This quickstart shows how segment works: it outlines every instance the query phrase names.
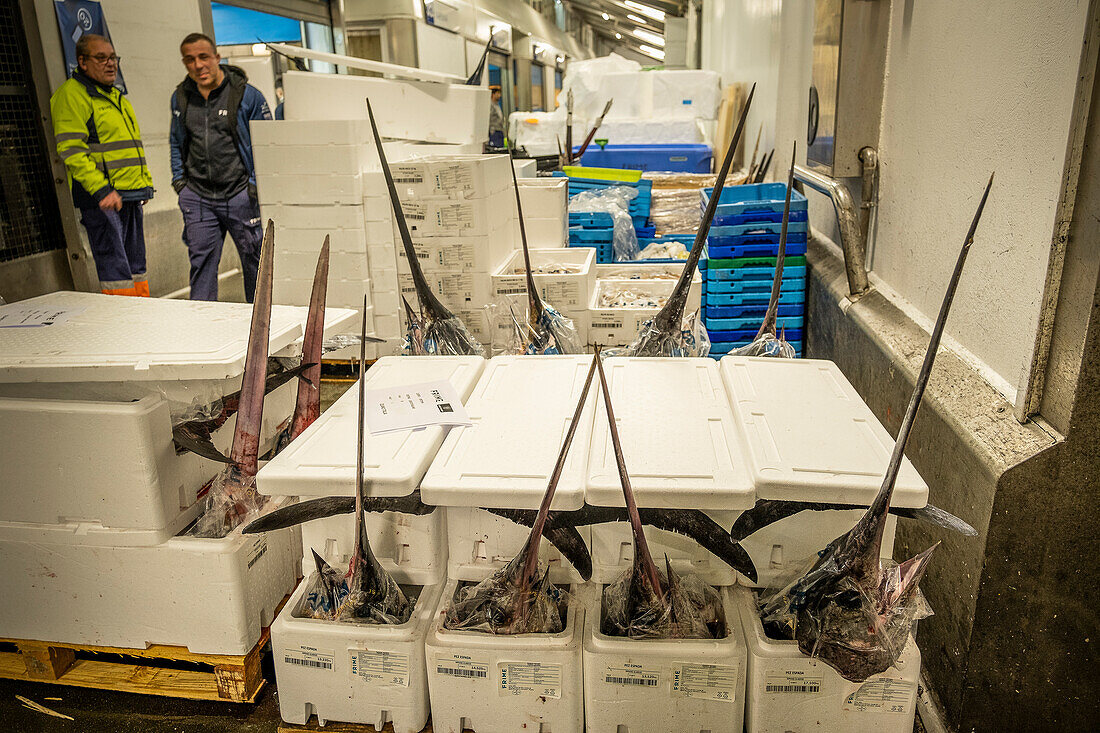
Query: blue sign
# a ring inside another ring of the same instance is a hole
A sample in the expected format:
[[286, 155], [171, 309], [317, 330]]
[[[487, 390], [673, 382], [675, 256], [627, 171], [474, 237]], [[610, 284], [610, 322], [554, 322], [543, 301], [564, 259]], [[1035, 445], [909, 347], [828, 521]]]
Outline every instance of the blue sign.
[[[55, 0], [55, 7], [65, 59], [67, 77], [71, 78], [78, 68], [76, 54], [76, 42], [86, 33], [101, 35], [110, 40], [110, 35], [104, 14], [99, 2], [92, 0]], [[124, 93], [127, 91], [121, 69], [120, 67], [114, 85]]]

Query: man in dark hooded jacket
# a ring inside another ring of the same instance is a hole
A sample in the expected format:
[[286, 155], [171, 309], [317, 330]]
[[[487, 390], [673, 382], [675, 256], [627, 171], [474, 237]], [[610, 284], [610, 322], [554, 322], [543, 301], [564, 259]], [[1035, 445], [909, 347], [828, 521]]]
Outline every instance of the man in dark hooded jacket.
[[244, 71], [231, 65], [222, 65], [213, 40], [201, 33], [192, 33], [183, 39], [180, 50], [188, 75], [172, 94], [170, 140], [173, 187], [177, 191], [184, 222], [183, 240], [188, 248], [190, 263], [190, 297], [194, 300], [218, 300], [218, 271], [226, 232], [232, 236], [240, 257], [247, 301], [253, 302], [262, 236], [249, 125], [251, 120], [271, 120], [272, 116], [262, 93], [248, 83]]

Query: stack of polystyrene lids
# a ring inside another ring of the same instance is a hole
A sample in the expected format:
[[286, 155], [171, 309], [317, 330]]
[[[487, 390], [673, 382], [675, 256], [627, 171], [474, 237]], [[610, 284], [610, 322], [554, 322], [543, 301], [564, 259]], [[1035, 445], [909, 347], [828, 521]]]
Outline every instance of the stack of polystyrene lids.
[[[720, 369], [744, 445], [759, 499], [826, 502], [868, 505], [879, 491], [895, 442], [834, 363], [826, 360], [760, 358], [728, 356], [721, 359]], [[928, 487], [907, 458], [903, 460], [891, 503], [901, 507], [923, 507], [927, 502]]]
[[[491, 359], [465, 407], [474, 425], [452, 429], [421, 484], [423, 501], [434, 505], [529, 509], [536, 509], [540, 505], [592, 361], [592, 356], [499, 356]], [[584, 476], [595, 401], [593, 392], [589, 394], [551, 507], [558, 510], [578, 510], [584, 503]]]
[[[349, 389], [307, 429], [259, 472], [257, 482], [259, 493], [275, 495], [319, 496], [354, 495], [359, 388], [357, 383]], [[380, 497], [406, 496], [416, 488], [444, 439], [447, 429], [438, 425], [373, 435], [368, 433], [364, 441], [366, 495]], [[445, 380], [450, 382], [464, 400], [468, 398], [484, 367], [485, 359], [477, 356], [391, 356], [379, 359], [366, 373], [365, 388], [371, 390]]]
[[[755, 500], [753, 483], [737, 440], [737, 432], [715, 361], [708, 358], [608, 358], [605, 367], [628, 476], [639, 506], [715, 510], [739, 510], [751, 508]], [[601, 394], [589, 455], [587, 498], [590, 504], [605, 506], [625, 506], [625, 502]]]
[[[249, 304], [109, 296], [100, 294], [61, 291], [3, 306], [1, 310], [35, 307], [72, 311], [72, 317], [47, 326], [0, 329], [0, 382], [99, 382], [222, 379], [243, 374], [252, 310]], [[307, 311], [305, 307], [273, 306], [270, 323], [269, 354], [278, 353], [301, 336]], [[354, 310], [326, 309], [326, 327], [338, 327], [356, 316]]]

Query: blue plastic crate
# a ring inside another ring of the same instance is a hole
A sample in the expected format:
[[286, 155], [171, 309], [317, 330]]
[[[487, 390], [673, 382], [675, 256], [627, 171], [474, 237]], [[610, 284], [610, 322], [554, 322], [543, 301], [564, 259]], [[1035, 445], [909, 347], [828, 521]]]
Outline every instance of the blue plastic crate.
[[[786, 195], [786, 183], [762, 183], [737, 186], [724, 187], [721, 193], [715, 216], [739, 216], [761, 214], [769, 212], [782, 214]], [[807, 198], [796, 190], [791, 192], [790, 212], [808, 210]], [[704, 206], [712, 192], [713, 188], [706, 188], [701, 191], [701, 200]]]
[[[769, 303], [765, 302], [751, 303], [727, 307], [706, 305], [704, 312], [705, 320], [732, 318], [753, 318], [762, 319], [766, 313]], [[789, 304], [779, 304], [777, 308], [779, 317], [785, 317], [804, 316], [805, 304], [800, 302]]]
[[[755, 237], [761, 235], [773, 235], [777, 237], [781, 234], [782, 222], [756, 222], [746, 224], [722, 226], [712, 226], [708, 233], [708, 239], [722, 237]], [[808, 231], [808, 222], [804, 221], [799, 222], [789, 221], [787, 230], [789, 242], [793, 236], [800, 234], [804, 237]]]
[[639, 240], [640, 246], [643, 239], [652, 239], [655, 235], [655, 226], [643, 226], [641, 227], [636, 227], [635, 230], [636, 235]]
[[[760, 326], [759, 321], [751, 328], [746, 328], [735, 330], [728, 330], [714, 329], [708, 325], [707, 329], [709, 337], [712, 342], [738, 342], [743, 345], [750, 342], [755, 338]], [[788, 342], [802, 341], [802, 327], [796, 328], [786, 328], [785, 337]]]
[[[779, 211], [757, 211], [740, 214], [715, 215], [711, 226], [720, 226], [737, 225], [762, 222], [782, 222], [782, 210]], [[789, 213], [789, 222], [808, 222], [808, 210], [796, 210]]]
[[[762, 279], [742, 281], [714, 280], [706, 278], [706, 291], [716, 294], [769, 294], [774, 280], [768, 279]], [[806, 288], [806, 278], [791, 278], [783, 277], [780, 286], [780, 293], [797, 292], [804, 292]]]
[[[733, 318], [712, 318], [707, 314], [706, 319], [706, 326], [708, 331], [713, 330], [717, 332], [733, 331], [744, 329], [759, 328], [764, 314], [757, 316], [748, 316]], [[804, 323], [804, 315], [794, 315], [796, 316], [778, 317], [776, 325], [777, 331], [782, 328], [791, 329], [801, 329]]]
[[[648, 171], [661, 171], [707, 173], [711, 172], [712, 158], [711, 146], [704, 144], [655, 144], [639, 145], [608, 145], [601, 149], [591, 145], [581, 158], [582, 165], [593, 167], [615, 168]], [[579, 146], [574, 151], [579, 152]]]
[[614, 262], [613, 246], [610, 242], [602, 243], [569, 242], [569, 247], [589, 247], [596, 250], [596, 262], [602, 264], [609, 264]]
[[[717, 359], [727, 354], [732, 350], [749, 344], [752, 341], [726, 342], [716, 342], [712, 341], [709, 355]], [[802, 357], [802, 341], [787, 341], [793, 346], [798, 357]]]
[[[775, 267], [741, 267], [732, 269], [720, 268], [714, 268], [708, 269], [708, 279], [713, 282], [725, 282], [756, 281], [761, 280], [771, 283], [774, 278], [775, 272]], [[807, 274], [805, 265], [798, 266], [784, 266], [783, 273], [783, 280], [805, 279]]]
[[[709, 258], [768, 257], [773, 257], [777, 255], [779, 235], [753, 235], [753, 238], [711, 238], [708, 243]], [[807, 244], [805, 234], [794, 235], [799, 238], [794, 240], [788, 235], [785, 251], [787, 256], [797, 256], [806, 254]]]
[[[731, 294], [714, 292], [708, 289], [705, 294], [706, 305], [716, 307], [732, 307], [763, 302], [767, 303], [770, 298], [770, 291], [762, 292]], [[780, 291], [778, 302], [783, 305], [805, 302], [805, 291]]]
[[613, 241], [613, 229], [609, 228], [584, 228], [570, 227], [569, 232], [569, 238], [571, 242], [600, 243], [606, 242], [609, 243]]
[[612, 214], [605, 212], [570, 212], [568, 215], [569, 227], [575, 227], [576, 226], [590, 228], [609, 228], [613, 227], [614, 221]]

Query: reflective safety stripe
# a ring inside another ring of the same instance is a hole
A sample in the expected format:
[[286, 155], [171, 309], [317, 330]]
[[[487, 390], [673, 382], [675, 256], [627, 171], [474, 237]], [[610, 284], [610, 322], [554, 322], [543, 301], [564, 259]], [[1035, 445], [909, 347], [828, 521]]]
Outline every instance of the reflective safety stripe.
[[93, 152], [104, 152], [120, 150], [132, 148], [141, 148], [143, 145], [139, 138], [134, 140], [123, 140], [100, 143], [93, 143], [88, 145], [88, 149]]
[[132, 283], [128, 287], [110, 288], [104, 286], [105, 284], [101, 282], [101, 293], [109, 295], [132, 296], [138, 296], [139, 294], [137, 290]]
[[135, 295], [143, 297], [150, 297], [149, 285], [144, 274], [140, 275], [135, 275]]
[[75, 146], [64, 150], [59, 153], [62, 160], [64, 160], [75, 155], [83, 153], [89, 153], [90, 151], [88, 147], [82, 146]]
[[133, 158], [126, 158], [108, 161], [104, 161], [104, 163], [106, 170], [116, 170], [122, 168], [133, 166], [141, 166], [145, 164], [144, 158], [139, 157]]
[[61, 142], [75, 140], [83, 141], [87, 139], [87, 132], [64, 132], [55, 134], [55, 138], [57, 142]]

